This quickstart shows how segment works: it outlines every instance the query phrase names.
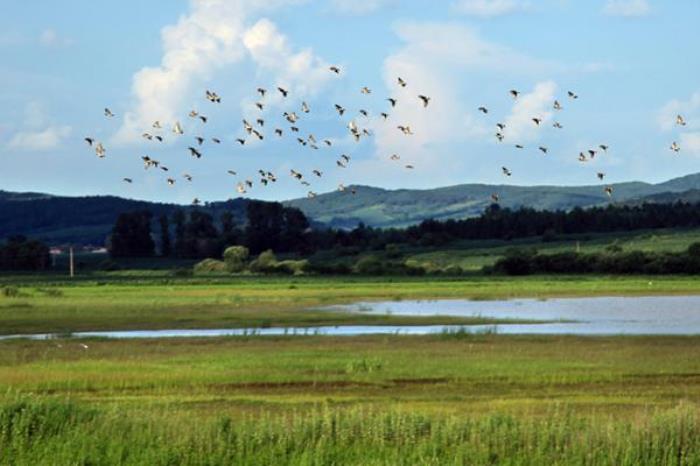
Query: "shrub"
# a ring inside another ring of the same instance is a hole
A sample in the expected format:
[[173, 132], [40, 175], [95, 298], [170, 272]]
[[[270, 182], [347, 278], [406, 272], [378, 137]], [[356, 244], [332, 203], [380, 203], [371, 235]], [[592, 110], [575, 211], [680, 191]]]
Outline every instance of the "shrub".
[[258, 273], [274, 273], [277, 265], [277, 258], [272, 250], [266, 250], [259, 254], [258, 258], [251, 262], [250, 267], [250, 271]]
[[497, 271], [510, 275], [526, 275], [537, 271], [533, 267], [533, 263], [536, 256], [536, 251], [531, 249], [526, 249], [512, 248], [507, 250], [505, 256], [497, 261], [494, 266]]
[[302, 275], [309, 270], [309, 260], [286, 260], [285, 261], [277, 262], [274, 267], [274, 271], [278, 273], [288, 274], [295, 275]]
[[355, 271], [360, 274], [367, 275], [381, 275], [385, 272], [384, 268], [384, 264], [375, 256], [371, 255], [367, 255], [359, 259], [355, 265]]
[[227, 271], [231, 273], [240, 273], [245, 269], [246, 263], [249, 257], [249, 249], [243, 246], [233, 246], [225, 249], [223, 256]]
[[20, 297], [21, 293], [19, 288], [15, 286], [4, 286], [2, 289], [2, 296], [11, 298], [16, 297]]
[[217, 273], [226, 272], [226, 264], [222, 261], [217, 260], [213, 259], [205, 259], [194, 265], [193, 270], [195, 274]]
[[458, 276], [463, 274], [463, 270], [460, 266], [456, 265], [450, 265], [443, 269], [443, 273], [446, 275], [454, 276]]

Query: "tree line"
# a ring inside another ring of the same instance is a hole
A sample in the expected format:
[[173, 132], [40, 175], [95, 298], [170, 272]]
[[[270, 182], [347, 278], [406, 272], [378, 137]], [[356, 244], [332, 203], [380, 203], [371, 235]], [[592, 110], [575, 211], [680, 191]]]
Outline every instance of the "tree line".
[[[243, 245], [252, 253], [257, 254], [266, 250], [273, 250], [280, 253], [308, 254], [311, 250], [309, 241], [310, 225], [308, 219], [300, 210], [274, 202], [251, 201], [247, 204], [245, 221], [235, 218], [231, 212], [223, 212], [219, 219], [215, 219], [211, 214], [197, 210], [176, 210], [172, 215], [162, 214], [157, 218], [159, 251], [160, 256], [193, 259], [221, 257], [226, 247], [233, 245]], [[124, 212], [118, 216], [108, 243], [108, 248], [112, 257], [147, 257], [156, 255], [156, 242], [152, 231], [153, 217], [149, 211]]]
[[392, 244], [405, 244], [415, 246], [440, 246], [456, 240], [499, 239], [505, 240], [540, 236], [544, 241], [555, 240], [558, 235], [572, 234], [605, 233], [646, 229], [700, 227], [700, 203], [678, 202], [671, 204], [613, 205], [583, 209], [578, 207], [568, 211], [542, 211], [529, 208], [510, 209], [492, 205], [477, 217], [460, 220], [439, 221], [430, 219], [404, 229], [381, 229], [368, 227], [361, 223], [352, 230], [314, 227], [300, 210], [274, 202], [251, 201], [246, 205], [245, 218], [236, 217], [230, 212], [223, 212], [217, 220], [211, 214], [196, 210], [177, 210], [171, 215], [163, 214], [157, 218], [158, 234], [152, 234], [153, 216], [147, 211], [124, 213], [119, 216], [112, 232], [109, 248], [113, 257], [152, 256], [156, 254], [156, 242], [151, 238], [158, 238], [159, 253], [164, 256], [195, 259], [220, 258], [227, 246], [240, 245], [247, 247], [252, 255], [270, 249], [277, 253], [293, 253], [304, 256], [320, 250], [342, 249], [358, 252], [366, 250], [381, 250]]
[[0, 243], [0, 270], [13, 271], [36, 271], [45, 270], [49, 268], [51, 264], [50, 250], [46, 245], [36, 240], [32, 240], [20, 235], [10, 237], [5, 243]]

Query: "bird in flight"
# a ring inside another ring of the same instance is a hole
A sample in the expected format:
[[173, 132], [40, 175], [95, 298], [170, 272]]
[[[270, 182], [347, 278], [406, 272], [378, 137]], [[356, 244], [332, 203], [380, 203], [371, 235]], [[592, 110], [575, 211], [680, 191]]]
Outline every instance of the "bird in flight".
[[567, 93], [570, 99], [575, 100], [579, 98], [579, 96], [575, 93], [572, 91], [568, 91]]
[[514, 89], [509, 91], [512, 98], [517, 100], [521, 93], [518, 91]]
[[405, 88], [407, 85], [406, 81], [400, 77], [398, 77], [397, 80], [398, 84], [402, 87]]
[[679, 114], [676, 118], [676, 124], [680, 126], [686, 126], [687, 123], [686, 122], [683, 116]]
[[281, 87], [277, 87], [278, 91], [282, 94], [282, 96], [286, 98], [288, 96], [289, 92], [287, 89]]
[[430, 102], [431, 98], [427, 96], [423, 95], [419, 95], [418, 98], [422, 101], [424, 109], [425, 108], [427, 108]]
[[512, 173], [507, 167], [503, 166], [502, 169], [503, 174], [506, 176], [510, 177], [512, 174]]
[[329, 67], [329, 70], [337, 75], [339, 75], [341, 71], [339, 67], [334, 65]]
[[210, 91], [206, 89], [205, 97], [206, 95], [206, 99], [213, 103], [221, 103], [221, 99], [219, 95], [215, 92]]
[[106, 154], [106, 150], [103, 145], [102, 143], [97, 143], [96, 147], [95, 148], [96, 155], [100, 158], [104, 158]]
[[113, 118], [115, 116], [113, 112], [108, 108], [105, 108], [104, 111], [104, 115], [109, 118]]
[[479, 106], [481, 107], [478, 107], [478, 111], [482, 112], [484, 114], [488, 114], [488, 112], [489, 112], [487, 108], [483, 106]]
[[677, 153], [680, 152], [681, 149], [679, 144], [678, 143], [674, 141], [669, 148], [673, 151]]

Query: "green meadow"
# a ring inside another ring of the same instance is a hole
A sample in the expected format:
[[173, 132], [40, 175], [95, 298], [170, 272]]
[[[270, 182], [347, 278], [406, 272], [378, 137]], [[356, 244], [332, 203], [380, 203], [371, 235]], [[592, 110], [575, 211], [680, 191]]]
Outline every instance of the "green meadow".
[[700, 464], [700, 337], [621, 337], [509, 336], [452, 331], [429, 336], [305, 336], [111, 340], [66, 338], [71, 332], [83, 330], [341, 325], [346, 324], [452, 324], [497, 323], [485, 318], [406, 317], [320, 310], [324, 306], [361, 301], [454, 298], [483, 300], [522, 297], [681, 295], [700, 293], [700, 280], [686, 276], [644, 277], [563, 276], [509, 277], [266, 277], [244, 276], [178, 277], [167, 271], [92, 272], [71, 280], [59, 275], [3, 276], [0, 287], [0, 333], [59, 333], [56, 339], [40, 341], [17, 339], [0, 341], [0, 465], [148, 464], [154, 465], [299, 464], [413, 465], [420, 464]]
[[699, 338], [638, 337], [632, 338], [506, 337], [491, 335], [443, 335], [420, 337], [387, 336], [190, 339], [115, 341], [100, 340], [0, 341], [0, 379], [4, 394], [0, 403], [0, 463], [7, 464], [473, 464], [697, 464], [700, 460], [698, 363], [700, 352]]
[[478, 276], [457, 278], [441, 277], [298, 277], [216, 276], [197, 278], [179, 278], [155, 270], [89, 274], [72, 282], [68, 278], [52, 275], [29, 277], [4, 277], [4, 288], [0, 289], [0, 334], [49, 333], [66, 333], [91, 330], [202, 328], [244, 328], [278, 326], [303, 326], [357, 324], [377, 325], [392, 324], [414, 325], [423, 324], [487, 324], [501, 322], [487, 319], [440, 317], [408, 317], [321, 311], [324, 306], [368, 300], [402, 300], [443, 298], [484, 300], [523, 297], [531, 298], [671, 294], [700, 294], [700, 282], [692, 276], [628, 277], [584, 276], [538, 276], [521, 278]]

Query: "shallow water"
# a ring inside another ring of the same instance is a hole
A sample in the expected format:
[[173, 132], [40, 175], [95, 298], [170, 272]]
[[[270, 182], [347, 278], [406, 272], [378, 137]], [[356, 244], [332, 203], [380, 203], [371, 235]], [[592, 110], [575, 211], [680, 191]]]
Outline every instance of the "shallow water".
[[[78, 332], [68, 335], [73, 338], [113, 338], [118, 339], [149, 338], [209, 337], [255, 335], [266, 336], [297, 335], [323, 335], [352, 336], [372, 334], [388, 334], [419, 335], [440, 333], [449, 330], [465, 329], [474, 333], [491, 332], [502, 334], [560, 334], [583, 335], [700, 335], [700, 296], [673, 296], [669, 297], [607, 297], [550, 299], [546, 300], [524, 299], [485, 301], [455, 300], [436, 300], [377, 302], [360, 302], [355, 304], [330, 306], [326, 308], [329, 312], [337, 311], [414, 316], [433, 316], [437, 315], [539, 321], [543, 323], [520, 323], [493, 325], [455, 326], [435, 325], [413, 326], [327, 326], [303, 328], [212, 329], [142, 330], [93, 332]], [[50, 334], [0, 336], [0, 340], [14, 338], [47, 339], [67, 336]]]
[[650, 334], [689, 335], [700, 334], [700, 296], [658, 296], [654, 297], [607, 297], [550, 299], [546, 300], [522, 299], [491, 301], [450, 300], [381, 302], [364, 302], [341, 306], [334, 306], [328, 309], [377, 314], [386, 314], [416, 316], [431, 316], [438, 315], [468, 317], [487, 317], [501, 319], [523, 319], [541, 321], [544, 323], [497, 325], [498, 333], [517, 334], [577, 334], [581, 335]]

